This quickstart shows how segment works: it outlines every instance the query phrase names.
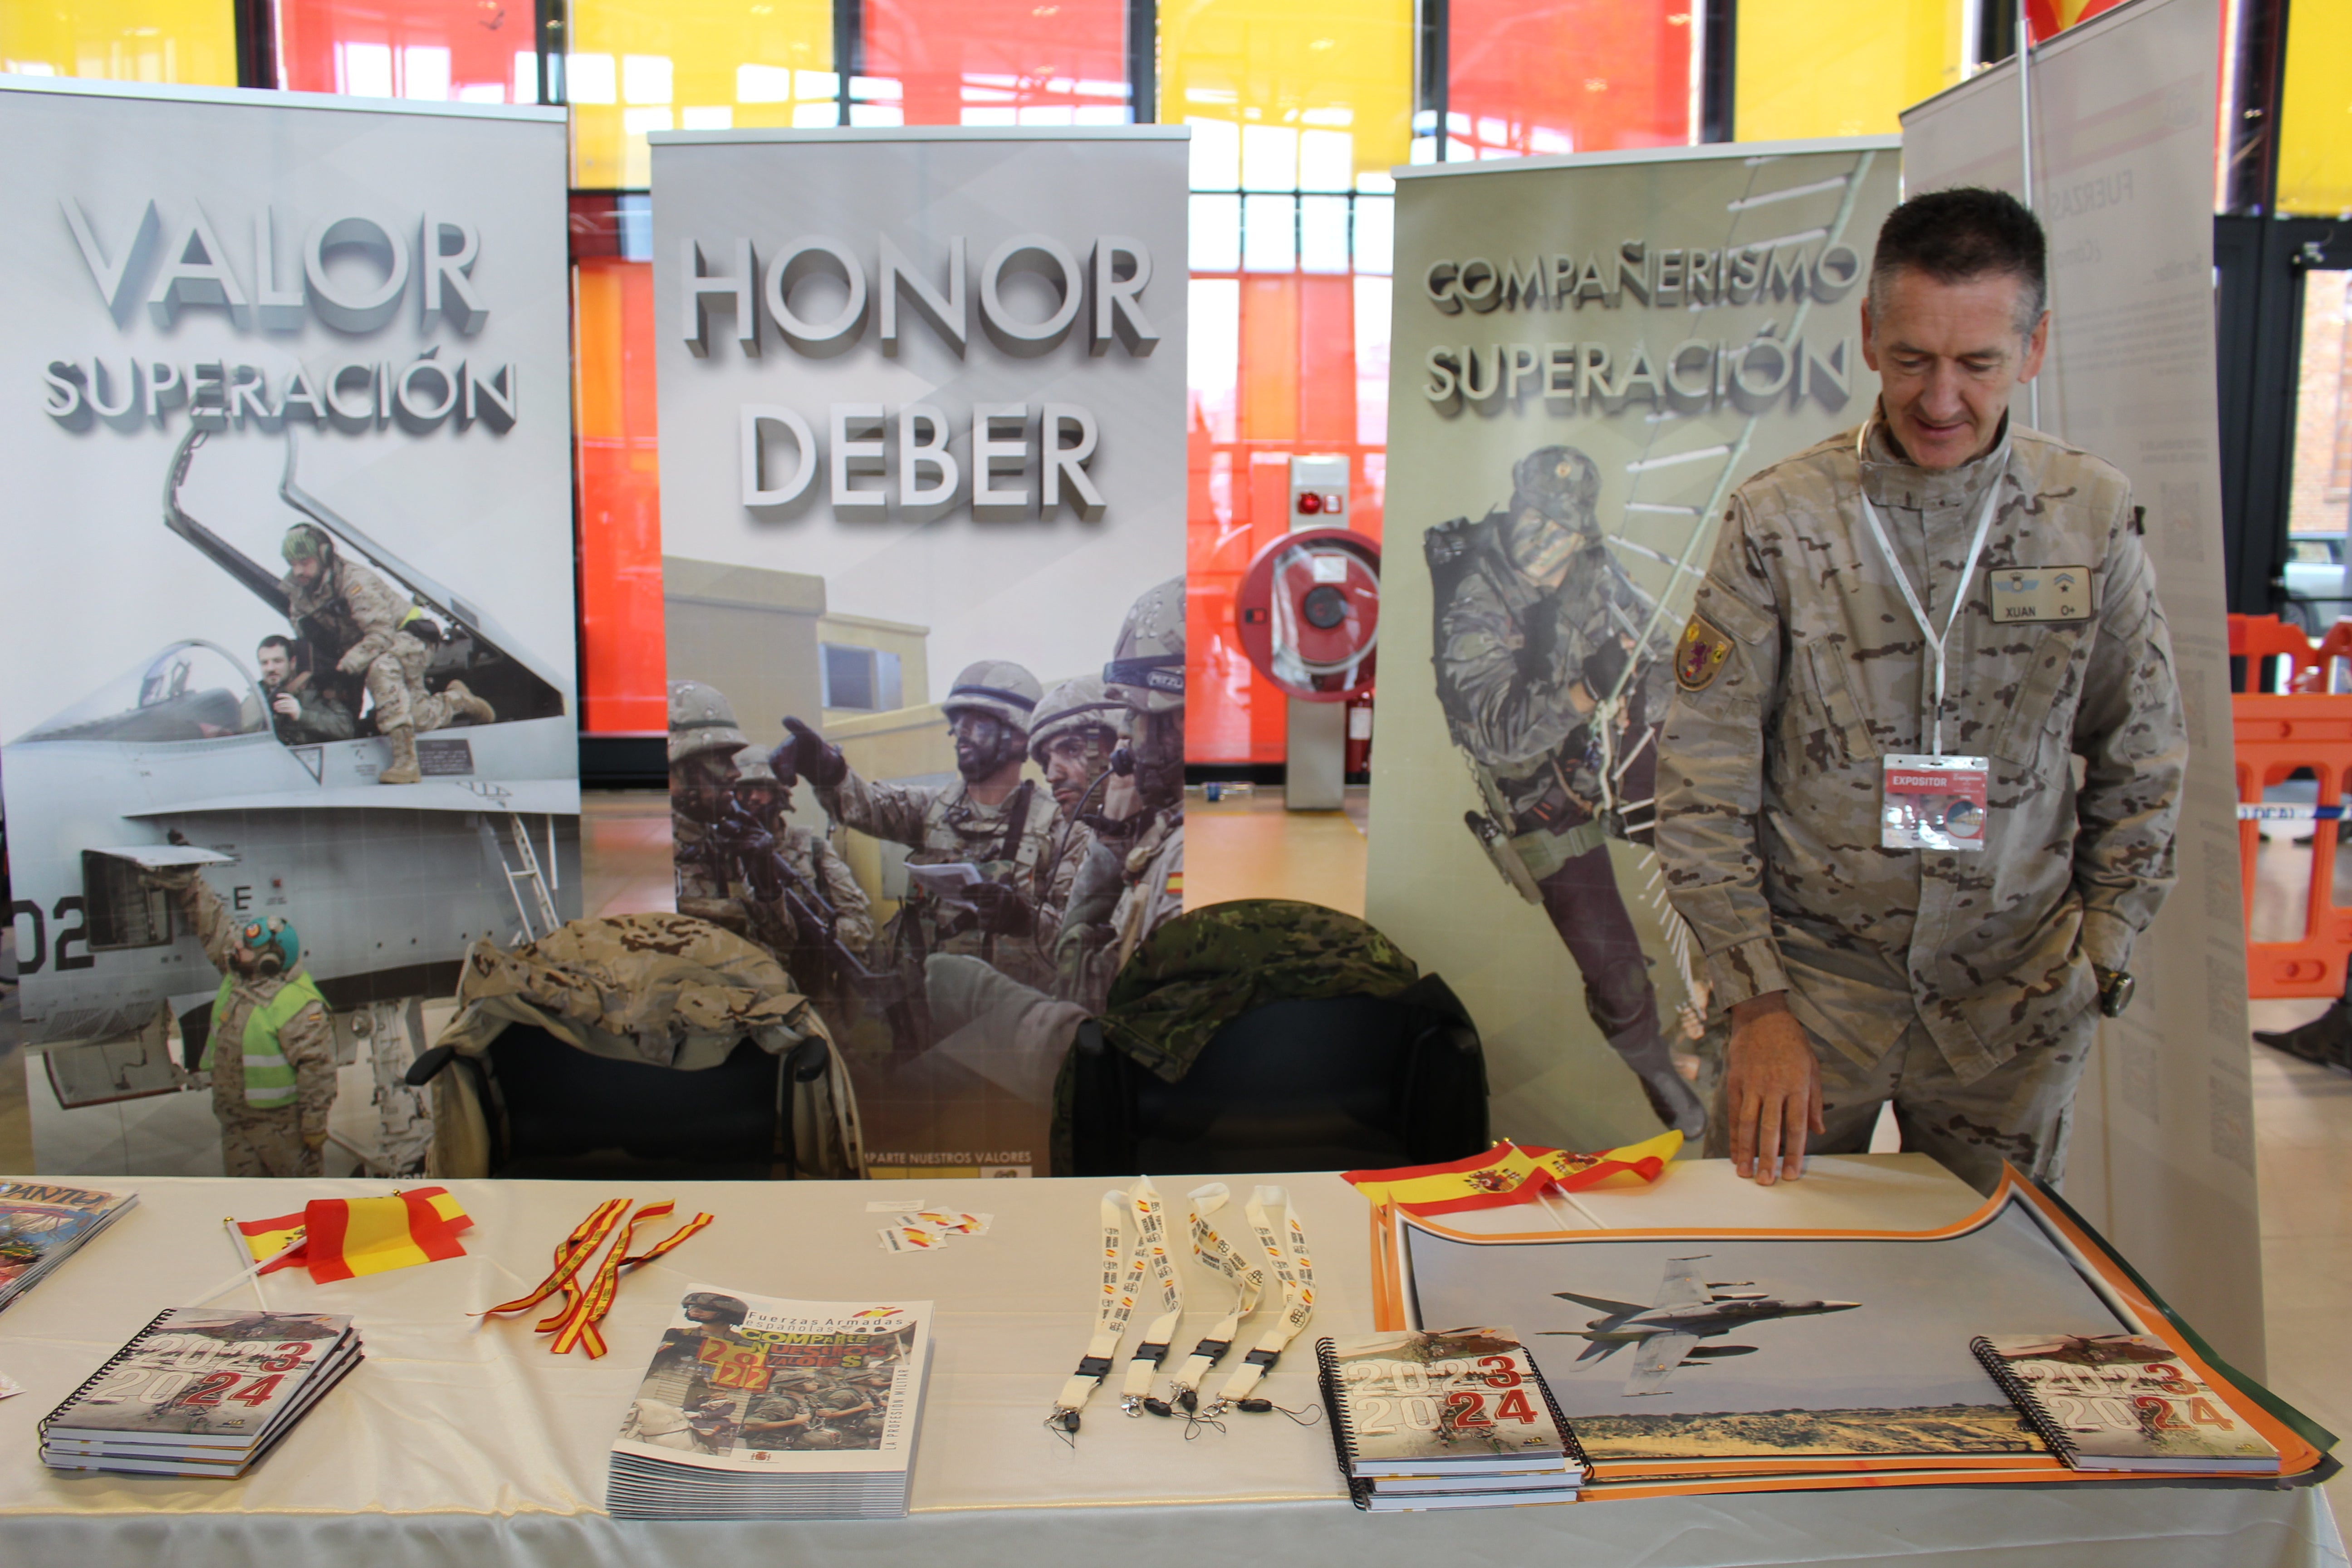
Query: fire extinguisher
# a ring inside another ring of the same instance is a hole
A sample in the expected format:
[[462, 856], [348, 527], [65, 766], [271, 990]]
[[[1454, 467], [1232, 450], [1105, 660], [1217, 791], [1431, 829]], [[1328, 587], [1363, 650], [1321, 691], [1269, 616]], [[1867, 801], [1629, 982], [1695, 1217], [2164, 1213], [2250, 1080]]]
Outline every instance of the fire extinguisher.
[[1373, 693], [1368, 690], [1346, 701], [1346, 733], [1344, 770], [1349, 780], [1363, 778], [1369, 773], [1373, 728]]

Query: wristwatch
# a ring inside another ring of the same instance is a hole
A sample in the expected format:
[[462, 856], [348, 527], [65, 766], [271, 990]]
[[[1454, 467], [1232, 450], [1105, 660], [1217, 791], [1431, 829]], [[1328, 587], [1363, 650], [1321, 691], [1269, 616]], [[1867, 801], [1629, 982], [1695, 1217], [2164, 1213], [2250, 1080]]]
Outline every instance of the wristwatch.
[[2112, 1018], [2120, 1016], [2130, 1004], [2136, 990], [2136, 978], [2127, 972], [2110, 970], [2095, 965], [2094, 969], [2098, 986], [2098, 1007], [2103, 1016]]

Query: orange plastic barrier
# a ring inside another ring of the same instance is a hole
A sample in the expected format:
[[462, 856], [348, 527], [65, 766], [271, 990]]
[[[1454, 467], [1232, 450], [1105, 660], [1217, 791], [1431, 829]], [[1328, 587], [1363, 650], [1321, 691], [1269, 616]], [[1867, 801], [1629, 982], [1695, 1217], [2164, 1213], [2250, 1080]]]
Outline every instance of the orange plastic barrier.
[[[2285, 655], [2294, 663], [2294, 689], [2284, 693], [2235, 692], [2232, 699], [2237, 794], [2242, 807], [2260, 805], [2266, 787], [2306, 768], [2317, 780], [2317, 820], [2298, 815], [2279, 819], [2297, 830], [2307, 822], [2313, 833], [2311, 872], [2301, 936], [2285, 942], [2248, 942], [2250, 996], [2256, 998], [2336, 997], [2343, 994], [2348, 956], [2352, 958], [2352, 908], [2334, 902], [2336, 854], [2346, 781], [2352, 776], [2352, 695], [2309, 691], [2338, 653], [2352, 656], [2352, 623], [2339, 623], [2316, 647], [2296, 628], [2273, 617], [2229, 616], [2229, 652], [2250, 659]], [[2240, 825], [2243, 900], [2251, 931], [2259, 823], [2242, 811]]]

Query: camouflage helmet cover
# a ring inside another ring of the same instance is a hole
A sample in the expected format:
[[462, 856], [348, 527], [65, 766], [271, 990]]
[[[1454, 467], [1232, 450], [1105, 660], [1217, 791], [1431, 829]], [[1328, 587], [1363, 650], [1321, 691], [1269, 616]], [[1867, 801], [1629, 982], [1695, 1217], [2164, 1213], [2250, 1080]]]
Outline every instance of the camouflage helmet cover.
[[1043, 766], [1046, 749], [1056, 737], [1081, 732], [1089, 728], [1100, 728], [1118, 734], [1125, 706], [1108, 698], [1103, 681], [1096, 676], [1083, 676], [1063, 682], [1045, 694], [1035, 709], [1029, 731], [1030, 754]]
[[670, 766], [709, 752], [739, 752], [751, 743], [740, 729], [729, 700], [715, 689], [695, 680], [669, 683], [667, 760]]
[[1581, 451], [1563, 445], [1538, 448], [1519, 460], [1513, 471], [1514, 489], [1506, 544], [1512, 562], [1530, 576], [1540, 578], [1558, 569], [1598, 531], [1596, 506], [1601, 479], [1596, 464]]
[[303, 559], [315, 558], [332, 553], [332, 540], [323, 530], [312, 523], [305, 521], [295, 524], [288, 530], [281, 542], [281, 554], [289, 563]]
[[1181, 574], [1148, 589], [1132, 605], [1123, 624], [1112, 657], [1101, 672], [1108, 699], [1137, 713], [1162, 713], [1180, 710], [1184, 707], [1184, 676], [1186, 584]]
[[741, 784], [763, 783], [775, 784], [780, 782], [767, 761], [767, 752], [754, 744], [747, 746], [736, 754], [737, 783]]
[[959, 711], [968, 710], [990, 713], [1026, 736], [1043, 689], [1036, 679], [1021, 665], [1003, 660], [982, 660], [968, 666], [959, 674], [941, 705], [950, 722]]

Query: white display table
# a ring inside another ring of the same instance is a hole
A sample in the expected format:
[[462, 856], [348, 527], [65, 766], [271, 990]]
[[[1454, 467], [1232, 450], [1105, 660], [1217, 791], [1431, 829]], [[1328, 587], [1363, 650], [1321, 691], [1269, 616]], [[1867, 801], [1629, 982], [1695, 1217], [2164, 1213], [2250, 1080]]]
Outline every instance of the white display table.
[[[34, 1424], [152, 1314], [224, 1279], [235, 1263], [220, 1221], [285, 1214], [310, 1197], [383, 1193], [379, 1184], [128, 1178], [87, 1184], [140, 1192], [141, 1206], [0, 1316], [0, 1366], [27, 1391], [0, 1405], [0, 1561], [16, 1568], [166, 1562], [173, 1568], [249, 1568], [257, 1563], [405, 1564], [863, 1562], [893, 1564], [1189, 1563], [1260, 1556], [1296, 1563], [1643, 1564], [1879, 1563], [2148, 1568], [2156, 1564], [2341, 1564], [2342, 1544], [2321, 1491], [2168, 1488], [1927, 1489], [1623, 1502], [1373, 1518], [1346, 1506], [1326, 1433], [1274, 1416], [1238, 1416], [1187, 1443], [1175, 1422], [1122, 1417], [1111, 1394], [1098, 1394], [1073, 1449], [1039, 1425], [1092, 1327], [1099, 1181], [937, 1182], [919, 1190], [930, 1203], [994, 1214], [992, 1233], [922, 1254], [885, 1254], [866, 1204], [892, 1190], [863, 1184], [686, 1184], [657, 1188], [543, 1182], [450, 1182], [475, 1221], [467, 1258], [318, 1288], [297, 1269], [263, 1282], [270, 1307], [353, 1314], [370, 1358], [253, 1476], [234, 1484], [59, 1474], [38, 1463]], [[614, 1522], [602, 1511], [607, 1446], [667, 1317], [689, 1280], [787, 1297], [933, 1299], [937, 1344], [908, 1520], [857, 1524]], [[1927, 1229], [1969, 1213], [1976, 1196], [1919, 1156], [1822, 1158], [1798, 1184], [1764, 1191], [1737, 1181], [1723, 1162], [1680, 1165], [1655, 1189], [1583, 1194], [1582, 1205], [1602, 1226], [1752, 1225]], [[525, 1321], [483, 1324], [467, 1312], [521, 1294], [545, 1273], [553, 1246], [602, 1198], [625, 1194], [716, 1214], [711, 1228], [627, 1280], [605, 1328], [610, 1356], [552, 1358]], [[1316, 1318], [1265, 1390], [1286, 1406], [1313, 1401], [1311, 1338], [1370, 1328], [1367, 1205], [1333, 1175], [1285, 1177], [1317, 1251]], [[1223, 1306], [1222, 1283], [1188, 1263], [1186, 1342]], [[1196, 1181], [1160, 1179], [1174, 1207]], [[250, 1286], [216, 1304], [252, 1305]]]

